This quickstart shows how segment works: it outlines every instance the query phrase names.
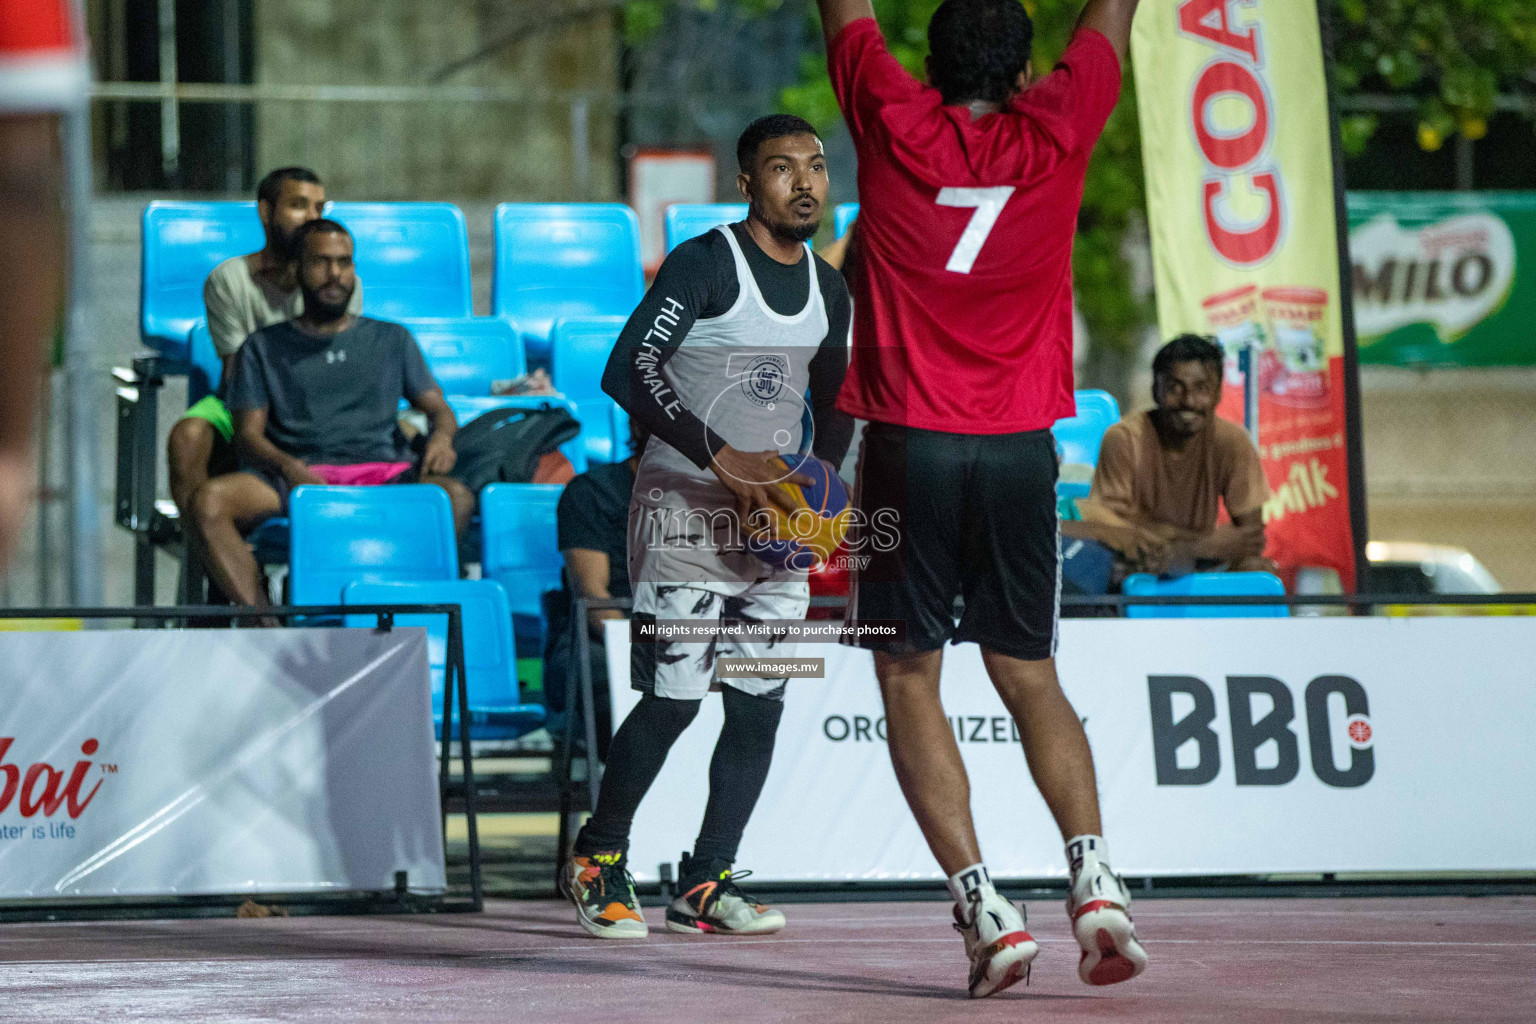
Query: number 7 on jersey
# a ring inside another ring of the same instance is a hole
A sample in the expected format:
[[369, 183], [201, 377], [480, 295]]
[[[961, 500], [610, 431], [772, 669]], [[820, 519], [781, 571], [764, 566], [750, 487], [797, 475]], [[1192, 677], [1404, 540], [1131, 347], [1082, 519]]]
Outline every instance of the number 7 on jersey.
[[993, 229], [1006, 203], [1016, 189], [1011, 186], [1006, 187], [972, 188], [946, 187], [939, 191], [936, 203], [943, 206], [975, 208], [975, 212], [963, 232], [946, 265], [946, 270], [963, 274], [970, 273], [982, 247]]

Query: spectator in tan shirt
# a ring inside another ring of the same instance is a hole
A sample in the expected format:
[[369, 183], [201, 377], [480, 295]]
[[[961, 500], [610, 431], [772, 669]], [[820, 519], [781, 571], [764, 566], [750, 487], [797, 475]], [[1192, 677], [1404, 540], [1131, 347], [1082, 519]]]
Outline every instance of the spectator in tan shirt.
[[[1270, 493], [1255, 445], [1242, 427], [1215, 416], [1222, 388], [1223, 354], [1218, 345], [1206, 338], [1186, 333], [1167, 343], [1156, 355], [1153, 365], [1155, 409], [1130, 415], [1108, 429], [1104, 436], [1089, 497], [1081, 503], [1082, 522], [1063, 523], [1064, 536], [1095, 541], [1115, 551], [1118, 577], [1133, 571], [1183, 574], [1192, 571], [1246, 570], [1275, 571], [1275, 564], [1264, 556], [1265, 542], [1262, 508]], [[1224, 507], [1230, 522], [1219, 522], [1219, 511]]]

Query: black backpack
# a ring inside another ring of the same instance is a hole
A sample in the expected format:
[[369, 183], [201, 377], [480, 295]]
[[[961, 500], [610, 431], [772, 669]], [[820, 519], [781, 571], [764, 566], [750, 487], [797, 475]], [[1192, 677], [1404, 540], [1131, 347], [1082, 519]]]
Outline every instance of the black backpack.
[[532, 480], [540, 458], [577, 436], [581, 425], [566, 409], [542, 405], [536, 408], [505, 407], [491, 410], [460, 428], [453, 441], [457, 460], [451, 475], [475, 493], [487, 484], [499, 482], [525, 483]]

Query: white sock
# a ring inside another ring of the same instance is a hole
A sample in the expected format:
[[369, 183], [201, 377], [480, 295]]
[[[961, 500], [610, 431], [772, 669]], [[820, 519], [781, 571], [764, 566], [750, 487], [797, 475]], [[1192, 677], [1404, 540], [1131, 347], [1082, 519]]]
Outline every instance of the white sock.
[[985, 895], [996, 893], [989, 873], [984, 864], [977, 863], [962, 870], [949, 878], [948, 887], [957, 904], [963, 907], [973, 903], [980, 902]]
[[1086, 864], [1108, 864], [1107, 844], [1101, 835], [1079, 835], [1071, 838], [1066, 845], [1066, 855], [1070, 866], [1071, 876], [1074, 882]]

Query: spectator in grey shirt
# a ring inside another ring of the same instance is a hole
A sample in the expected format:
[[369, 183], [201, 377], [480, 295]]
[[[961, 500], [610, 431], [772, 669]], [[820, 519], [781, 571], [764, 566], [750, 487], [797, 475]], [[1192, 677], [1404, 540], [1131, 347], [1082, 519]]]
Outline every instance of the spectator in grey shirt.
[[[257, 331], [240, 347], [228, 396], [242, 471], [209, 479], [194, 492], [188, 538], [198, 546], [214, 582], [236, 603], [259, 607], [269, 604], [258, 566], [242, 535], [267, 518], [286, 512], [290, 489], [301, 484], [352, 484], [432, 483], [445, 488], [452, 503], [456, 528], [462, 536], [474, 511], [474, 495], [450, 474], [456, 460], [453, 442], [457, 424], [415, 341], [403, 326], [353, 315], [347, 311], [355, 286], [352, 237], [340, 223], [320, 218], [301, 226], [296, 241], [298, 275], [305, 311], [296, 319]], [[397, 427], [397, 408], [402, 396], [429, 418], [431, 429], [418, 462]]]

